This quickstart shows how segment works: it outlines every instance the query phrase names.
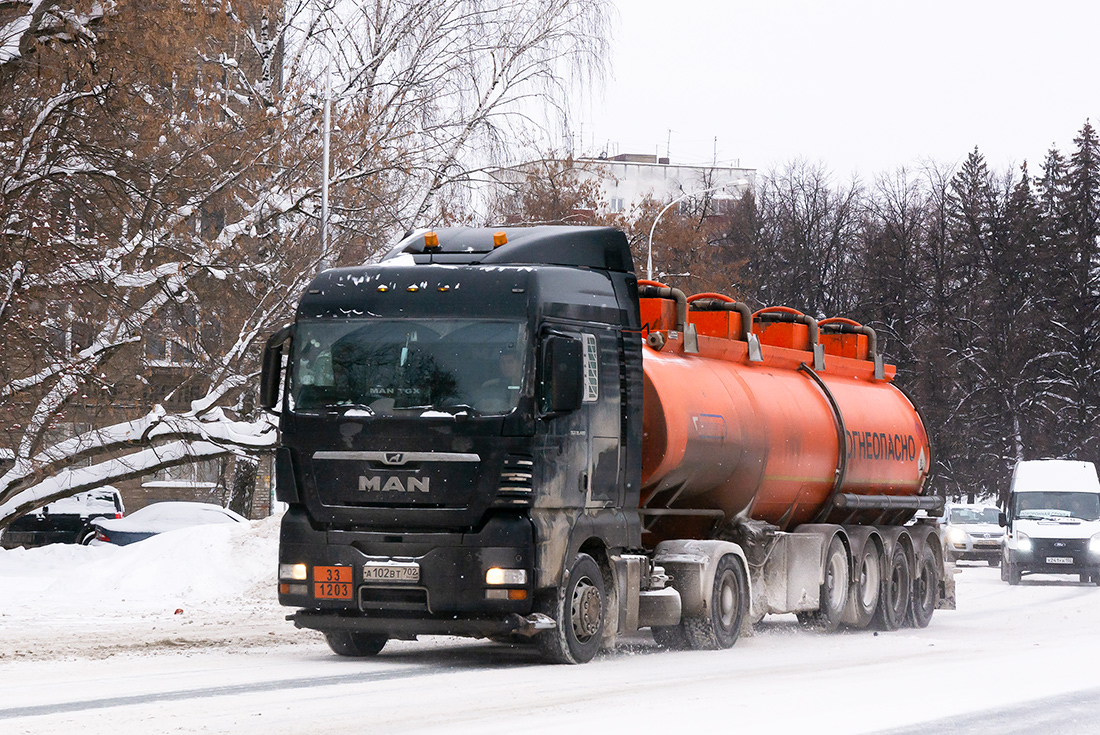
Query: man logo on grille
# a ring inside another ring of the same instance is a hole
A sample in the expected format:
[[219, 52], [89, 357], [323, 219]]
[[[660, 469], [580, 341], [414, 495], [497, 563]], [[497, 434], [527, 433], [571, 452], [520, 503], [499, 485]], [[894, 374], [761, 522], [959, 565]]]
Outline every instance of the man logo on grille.
[[384, 463], [388, 465], [399, 465], [404, 464], [404, 453], [386, 453], [384, 456]]

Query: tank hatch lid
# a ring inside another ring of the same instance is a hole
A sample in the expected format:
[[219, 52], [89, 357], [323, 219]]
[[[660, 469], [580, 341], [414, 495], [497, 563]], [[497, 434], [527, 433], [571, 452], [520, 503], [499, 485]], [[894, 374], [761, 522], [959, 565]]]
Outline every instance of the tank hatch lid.
[[[416, 264], [548, 265], [586, 267], [604, 270], [633, 273], [633, 263], [626, 236], [617, 228], [582, 226], [535, 226], [530, 227], [474, 228], [447, 228], [434, 231], [438, 239], [438, 247], [426, 248], [424, 232], [412, 235], [399, 242], [382, 260], [387, 261], [411, 255]], [[493, 243], [496, 233], [505, 233], [508, 242], [498, 246]]]

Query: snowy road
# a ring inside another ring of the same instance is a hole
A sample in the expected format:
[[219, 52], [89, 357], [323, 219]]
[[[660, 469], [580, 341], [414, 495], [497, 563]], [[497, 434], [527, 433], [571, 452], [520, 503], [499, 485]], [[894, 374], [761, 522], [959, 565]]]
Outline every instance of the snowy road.
[[[962, 567], [957, 578], [959, 610], [937, 612], [929, 628], [876, 634], [869, 632], [823, 635], [804, 632], [787, 616], [767, 620], [755, 635], [722, 652], [662, 652], [643, 636], [581, 668], [541, 665], [528, 648], [446, 638], [391, 643], [375, 660], [351, 660], [333, 656], [315, 633], [294, 630], [270, 599], [227, 605], [191, 600], [181, 612], [158, 610], [144, 597], [138, 614], [120, 604], [95, 611], [63, 606], [53, 616], [42, 611], [42, 597], [0, 607], [0, 733], [135, 733], [190, 732], [277, 733], [487, 733], [595, 731], [712, 731], [718, 722], [734, 722], [738, 731], [839, 733], [932, 732], [972, 733], [1100, 733], [1100, 588], [1063, 578], [1034, 578], [1015, 588], [1001, 582], [996, 568]], [[0, 583], [12, 575], [0, 556]]]

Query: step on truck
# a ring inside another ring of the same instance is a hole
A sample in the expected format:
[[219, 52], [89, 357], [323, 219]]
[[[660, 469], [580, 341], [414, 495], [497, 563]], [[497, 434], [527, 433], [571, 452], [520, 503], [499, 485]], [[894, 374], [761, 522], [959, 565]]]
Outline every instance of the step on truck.
[[648, 628], [659, 646], [718, 650], [732, 646], [745, 627], [772, 613], [795, 613], [804, 624], [823, 629], [927, 625], [942, 593], [943, 553], [933, 525], [908, 523], [918, 509], [935, 510], [942, 501], [922, 494], [932, 458], [929, 440], [915, 406], [893, 385], [894, 367], [883, 363], [873, 330], [844, 318], [816, 320], [784, 306], [755, 311], [721, 294], [694, 294], [636, 278], [626, 237], [611, 227], [448, 229], [408, 236], [377, 264], [323, 270], [303, 294], [294, 321], [268, 339], [262, 365], [261, 403], [280, 418], [281, 438], [275, 461], [277, 499], [287, 504], [279, 544], [279, 598], [297, 627], [321, 630], [337, 655], [376, 655], [388, 640], [435, 634], [533, 641], [551, 661], [582, 664], [620, 637]]

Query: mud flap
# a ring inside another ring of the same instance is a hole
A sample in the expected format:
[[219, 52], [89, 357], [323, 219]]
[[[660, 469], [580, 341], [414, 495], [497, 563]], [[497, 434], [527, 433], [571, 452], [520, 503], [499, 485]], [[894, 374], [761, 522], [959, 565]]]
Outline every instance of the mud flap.
[[752, 586], [760, 590], [753, 600], [753, 615], [754, 619], [770, 613], [784, 613], [815, 610], [819, 608], [823, 568], [821, 561], [825, 545], [825, 537], [815, 533], [796, 533], [778, 535], [760, 576], [760, 583]]
[[956, 610], [956, 594], [955, 575], [957, 571], [955, 564], [951, 563], [944, 563], [943, 575], [940, 581], [940, 594], [936, 609], [951, 610]]

